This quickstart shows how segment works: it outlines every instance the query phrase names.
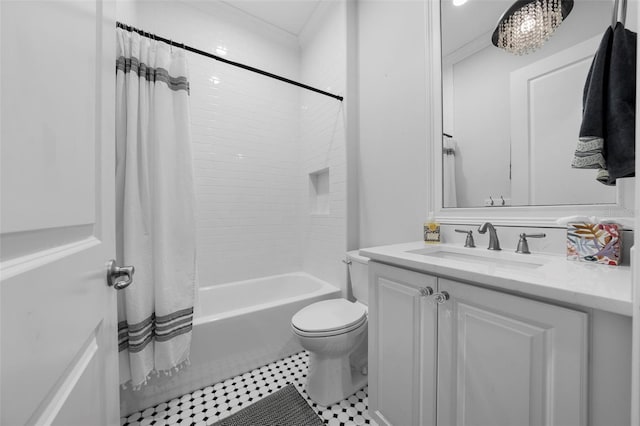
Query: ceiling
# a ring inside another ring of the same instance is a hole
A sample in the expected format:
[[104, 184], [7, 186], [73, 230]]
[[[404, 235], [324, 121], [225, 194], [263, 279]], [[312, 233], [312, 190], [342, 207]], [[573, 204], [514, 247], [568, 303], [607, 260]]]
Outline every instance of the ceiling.
[[[450, 53], [468, 42], [486, 34], [489, 28], [494, 29], [499, 17], [515, 0], [469, 0], [462, 6], [454, 6], [451, 0], [442, 0], [443, 34], [443, 53]], [[322, 0], [221, 0], [221, 2], [251, 16], [276, 27], [294, 36], [299, 36]]]
[[298, 37], [322, 0], [223, 0], [223, 2], [241, 11], [281, 29], [282, 30]]
[[[499, 19], [506, 10], [514, 3], [514, 0], [469, 0], [464, 4], [460, 6], [454, 6], [451, 0], [442, 0], [442, 36], [443, 43], [442, 50], [444, 56], [456, 50], [466, 44], [480, 37], [487, 37], [488, 32], [492, 33], [497, 25]], [[488, 38], [490, 41], [490, 33]]]

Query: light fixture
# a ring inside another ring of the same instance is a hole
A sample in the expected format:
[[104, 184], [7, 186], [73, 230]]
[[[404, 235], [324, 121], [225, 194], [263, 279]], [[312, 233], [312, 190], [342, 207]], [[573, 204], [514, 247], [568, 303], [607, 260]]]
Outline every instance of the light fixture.
[[226, 56], [227, 52], [227, 50], [226, 46], [217, 46], [215, 50], [216, 54], [220, 56]]
[[573, 7], [574, 0], [518, 0], [503, 14], [492, 36], [492, 43], [496, 46], [514, 54], [520, 55], [532, 52], [544, 44], [551, 36], [556, 29], [568, 15]]
[[468, 1], [466, 0], [453, 0], [452, 2], [454, 6], [460, 6], [466, 3]]

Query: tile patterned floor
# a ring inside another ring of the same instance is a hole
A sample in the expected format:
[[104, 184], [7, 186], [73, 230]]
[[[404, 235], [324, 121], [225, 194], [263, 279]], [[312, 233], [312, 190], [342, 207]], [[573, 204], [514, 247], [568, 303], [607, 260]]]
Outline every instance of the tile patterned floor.
[[376, 424], [367, 414], [368, 404], [367, 386], [346, 399], [328, 407], [318, 406], [309, 399], [304, 389], [309, 357], [306, 351], [297, 354], [205, 388], [125, 417], [121, 418], [121, 426], [144, 426], [153, 425], [170, 426], [177, 425], [181, 426], [190, 425], [203, 426], [212, 424], [290, 383], [294, 384], [300, 393], [326, 424], [333, 426], [348, 426], [370, 424]]

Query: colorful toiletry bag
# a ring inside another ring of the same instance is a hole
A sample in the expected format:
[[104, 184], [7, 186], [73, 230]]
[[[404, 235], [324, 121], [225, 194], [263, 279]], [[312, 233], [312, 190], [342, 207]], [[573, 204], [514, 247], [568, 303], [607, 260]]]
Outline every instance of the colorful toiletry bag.
[[588, 262], [612, 265], [619, 265], [621, 258], [621, 236], [619, 225], [615, 224], [598, 224], [582, 222], [580, 223], [569, 223], [567, 230], [567, 259]]

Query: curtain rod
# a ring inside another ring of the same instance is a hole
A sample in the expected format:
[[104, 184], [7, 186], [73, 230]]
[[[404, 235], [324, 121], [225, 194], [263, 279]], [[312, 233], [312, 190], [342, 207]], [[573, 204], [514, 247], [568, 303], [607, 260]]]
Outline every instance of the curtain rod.
[[177, 43], [171, 40], [139, 29], [119, 22], [117, 22], [117, 27], [131, 32], [135, 32], [142, 36], [167, 43], [178, 48], [210, 58], [218, 61], [250, 71], [287, 83], [327, 96], [343, 101], [343, 97], [295, 81], [266, 71], [253, 67], [226, 59], [221, 57], [192, 47], [181, 43]]

